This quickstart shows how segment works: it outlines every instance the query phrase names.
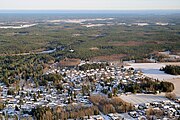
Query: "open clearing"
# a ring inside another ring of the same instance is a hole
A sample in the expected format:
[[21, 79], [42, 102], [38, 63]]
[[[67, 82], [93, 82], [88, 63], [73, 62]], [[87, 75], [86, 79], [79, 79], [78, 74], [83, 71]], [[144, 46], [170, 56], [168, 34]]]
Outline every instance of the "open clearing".
[[178, 98], [180, 98], [180, 78], [176, 78], [178, 79], [174, 79], [166, 80], [173, 83], [175, 87], [175, 90], [173, 92], [175, 93]]
[[160, 94], [156, 95], [152, 94], [133, 94], [129, 95], [120, 95], [119, 97], [123, 100], [129, 102], [133, 104], [139, 104], [151, 102], [159, 101], [163, 101], [168, 100], [165, 96], [164, 94]]
[[155, 79], [168, 81], [173, 83], [175, 87], [174, 93], [176, 94], [179, 99], [180, 95], [180, 75], [173, 75], [167, 74], [162, 71], [160, 71], [158, 70], [166, 65], [180, 65], [180, 62], [176, 62], [172, 63], [135, 63], [129, 64], [131, 65], [126, 67], [133, 67], [133, 68], [141, 70], [144, 74], [145, 75], [147, 76]]
[[146, 44], [162, 44], [160, 42], [156, 41], [143, 42], [137, 41], [129, 41], [127, 42], [108, 42], [109, 45], [116, 46], [138, 46]]
[[110, 45], [115, 46], [137, 46], [145, 44], [146, 43], [134, 41], [129, 41], [127, 42], [109, 42]]
[[124, 57], [127, 55], [123, 54], [113, 54], [113, 55], [99, 56], [91, 58], [90, 61], [98, 62], [101, 61], [119, 61], [119, 59]]
[[[172, 63], [131, 63], [130, 66], [127, 67], [133, 67], [133, 68], [141, 70], [144, 74], [145, 75], [152, 78], [160, 80], [167, 80], [171, 79], [180, 78], [180, 75], [172, 75], [164, 73], [165, 72], [158, 70], [161, 68], [167, 66], [165, 65], [170, 64]], [[177, 64], [176, 65], [180, 63], [174, 63], [172, 64]]]

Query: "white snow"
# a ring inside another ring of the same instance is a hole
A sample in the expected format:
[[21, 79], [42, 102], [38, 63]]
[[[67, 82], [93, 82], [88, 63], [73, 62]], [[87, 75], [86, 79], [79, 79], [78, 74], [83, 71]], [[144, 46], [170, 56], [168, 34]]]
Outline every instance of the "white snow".
[[0, 28], [5, 29], [18, 29], [31, 27], [36, 25], [38, 24], [26, 24], [26, 25], [12, 26], [0, 26]]
[[103, 21], [108, 20], [112, 20], [115, 18], [97, 18], [95, 19], [67, 19], [53, 20], [48, 20], [47, 22], [55, 23], [59, 22], [57, 23], [61, 22], [70, 23], [75, 23], [79, 24], [87, 21]]
[[123, 100], [129, 102], [133, 104], [138, 104], [147, 103], [154, 102], [157, 101], [155, 102], [160, 101], [164, 101], [168, 100], [165, 96], [164, 94], [160, 94], [156, 95], [152, 94], [132, 94], [130, 95], [120, 95], [119, 97]]
[[134, 25], [141, 26], [146, 26], [150, 24], [146, 23], [133, 23]]
[[169, 25], [169, 23], [167, 23], [157, 22], [156, 25], [165, 26]]
[[117, 23], [117, 25], [126, 25], [126, 23]]
[[135, 68], [136, 69], [141, 70], [144, 74], [145, 75], [151, 78], [157, 79], [160, 80], [166, 80], [180, 78], [180, 75], [172, 75], [164, 73], [164, 71], [160, 71], [159, 69], [166, 66], [166, 64], [164, 63], [130, 63], [130, 67], [129, 65], [128, 68], [131, 67]]
[[88, 24], [86, 25], [81, 25], [86, 27], [88, 28], [93, 27], [100, 27], [106, 25], [104, 24]]

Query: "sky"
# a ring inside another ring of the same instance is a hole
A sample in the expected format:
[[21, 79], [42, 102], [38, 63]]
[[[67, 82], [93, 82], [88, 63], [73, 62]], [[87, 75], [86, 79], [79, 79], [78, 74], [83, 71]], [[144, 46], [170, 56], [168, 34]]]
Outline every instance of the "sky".
[[174, 9], [172, 10], [180, 9], [180, 0], [0, 0], [0, 10], [161, 10]]

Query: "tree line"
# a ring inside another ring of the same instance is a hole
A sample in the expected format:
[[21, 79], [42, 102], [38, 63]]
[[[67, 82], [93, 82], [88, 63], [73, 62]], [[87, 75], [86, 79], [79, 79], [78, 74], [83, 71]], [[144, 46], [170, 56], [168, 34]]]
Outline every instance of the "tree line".
[[176, 75], [180, 75], [180, 66], [174, 65], [166, 65], [166, 66], [161, 68], [160, 70], [163, 71], [168, 74]]
[[137, 83], [133, 84], [133, 82], [130, 86], [129, 84], [127, 85], [120, 85], [123, 86], [125, 92], [140, 93], [144, 92], [145, 93], [156, 93], [157, 91], [162, 92], [172, 92], [174, 89], [174, 84], [170, 82], [164, 81], [152, 80], [151, 78], [145, 77], [147, 78], [142, 78], [137, 81], [140, 81], [140, 83]]

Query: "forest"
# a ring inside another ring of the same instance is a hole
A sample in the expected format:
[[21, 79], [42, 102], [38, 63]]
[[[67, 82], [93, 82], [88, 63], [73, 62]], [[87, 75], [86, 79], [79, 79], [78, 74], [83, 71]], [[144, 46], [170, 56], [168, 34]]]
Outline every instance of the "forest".
[[157, 91], [162, 92], [172, 92], [174, 89], [174, 84], [170, 82], [162, 81], [154, 80], [150, 78], [143, 78], [145, 79], [140, 79], [138, 80], [142, 82], [138, 84], [126, 85], [124, 87], [124, 91], [126, 92], [139, 93], [143, 93], [141, 92], [146, 91], [147, 95], [148, 93], [153, 94], [151, 93], [156, 94]]
[[168, 74], [176, 75], [180, 75], [180, 66], [174, 65], [167, 65], [159, 70], [163, 71]]
[[51, 109], [48, 107], [39, 107], [35, 109], [32, 110], [32, 113], [35, 118], [39, 120], [44, 120], [45, 118], [49, 120], [58, 119], [83, 119], [84, 116], [98, 115], [99, 114], [99, 110], [101, 111], [105, 114], [114, 113], [121, 113], [131, 111], [135, 108], [129, 103], [125, 102], [119, 98], [118, 97], [114, 98], [108, 98], [104, 96], [96, 95], [95, 96], [91, 96], [89, 99], [94, 105], [91, 107], [86, 107], [88, 108], [71, 105], [68, 105], [66, 110], [65, 110], [61, 107], [57, 107], [53, 109]]
[[[176, 54], [180, 52], [180, 14], [158, 15], [120, 15], [118, 14], [102, 16], [84, 15], [79, 15], [76, 17], [71, 16], [70, 18], [55, 14], [57, 15], [37, 15], [23, 16], [15, 15], [11, 16], [5, 15], [0, 18], [0, 22], [8, 26], [13, 25], [17, 22], [26, 22], [30, 24], [36, 24], [35, 26], [19, 29], [6, 29], [0, 28], [0, 82], [3, 82], [7, 87], [11, 87], [15, 88], [7, 91], [8, 95], [18, 94], [19, 89], [25, 87], [19, 83], [25, 82], [28, 87], [28, 82], [36, 83], [34, 87], [42, 86], [46, 86], [50, 81], [59, 92], [62, 88], [61, 83], [65, 75], [60, 75], [54, 74], [44, 75], [45, 71], [54, 63], [58, 62], [66, 58], [77, 58], [88, 61], [99, 57], [103, 58], [110, 57], [113, 55], [118, 56], [118, 61], [129, 60], [142, 60], [149, 57], [157, 52], [169, 50]], [[32, 110], [31, 113], [36, 119], [40, 120], [49, 119], [59, 119], [76, 118], [80, 119], [84, 116], [96, 115], [99, 114], [99, 110], [105, 114], [118, 112], [119, 113], [130, 111], [134, 109], [132, 105], [117, 98], [116, 97], [117, 90], [113, 88], [113, 93], [108, 93], [108, 97], [98, 96], [91, 96], [87, 99], [94, 104], [90, 107], [81, 107], [68, 104], [67, 108], [56, 107], [54, 110], [48, 107], [38, 107]], [[154, 81], [144, 78], [146, 79], [140, 79], [141, 83], [139, 84], [125, 85], [119, 84], [119, 87], [122, 87], [124, 92], [129, 92], [136, 93], [146, 91], [156, 93], [156, 91], [165, 92], [172, 92], [174, 89], [174, 84], [167, 82]], [[107, 18], [115, 18], [111, 20], [107, 19], [103, 21], [86, 21], [81, 23], [65, 22], [48, 22], [58, 19], [85, 19], [100, 18], [98, 17]], [[79, 70], [84, 70], [106, 68], [106, 64], [85, 64], [80, 67]], [[167, 66], [161, 70], [169, 74], [180, 75], [179, 66]], [[87, 25], [91, 25], [93, 24], [103, 24], [102, 26], [86, 27]], [[136, 23], [148, 23], [148, 26], [140, 26]], [[83, 85], [83, 94], [86, 94], [86, 87]], [[168, 25], [156, 25], [159, 23], [168, 23]], [[42, 53], [49, 50], [54, 50], [53, 52], [47, 53]], [[4, 109], [4, 104], [0, 104], [0, 109]], [[38, 96], [32, 94], [34, 97], [35, 102]]]
[[[136, 61], [141, 60], [148, 58], [156, 52], [161, 51], [169, 50], [177, 54], [180, 50], [180, 35], [179, 31], [180, 25], [179, 21], [180, 16], [179, 14], [159, 15], [150, 15], [146, 17], [142, 15], [108, 15], [105, 17], [111, 17], [115, 18], [112, 20], [84, 22], [83, 24], [90, 23], [107, 23], [111, 22], [116, 24], [112, 25], [107, 25], [99, 27], [92, 27], [88, 28], [74, 23], [58, 23], [56, 24], [47, 22], [48, 20], [61, 19], [67, 19], [67, 17], [59, 17], [56, 15], [52, 15], [48, 17], [43, 16], [31, 15], [31, 17], [25, 16], [23, 19], [19, 16], [14, 15], [9, 17], [2, 15], [1, 22], [8, 24], [15, 22], [11, 20], [19, 21], [20, 20], [31, 23], [37, 23], [37, 25], [32, 27], [20, 29], [4, 29], [0, 28], [0, 79], [8, 85], [15, 82], [14, 77], [20, 75], [17, 79], [22, 78], [26, 80], [30, 78], [36, 81], [40, 78], [42, 74], [44, 69], [51, 65], [48, 63], [58, 62], [65, 58], [79, 58], [85, 60], [91, 60], [91, 58], [98, 59], [108, 58], [114, 59], [114, 57], [119, 60], [130, 60], [135, 59]], [[132, 24], [138, 21], [150, 23], [148, 26], [139, 26]], [[55, 52], [44, 54], [35, 54], [43, 51], [55, 49], [56, 48]], [[97, 18], [97, 16], [84, 16], [74, 17], [78, 19], [93, 18]], [[159, 22], [170, 23], [166, 26], [158, 26], [153, 23]], [[88, 69], [88, 66], [82, 66], [81, 70], [82, 69]], [[125, 23], [125, 21], [127, 25], [116, 25], [119, 23]], [[3, 18], [8, 20], [3, 22]], [[73, 49], [73, 52], [69, 51]], [[94, 68], [92, 65], [90, 68]], [[11, 78], [13, 79], [6, 79]]]
[[[179, 38], [180, 38], [179, 28], [180, 26], [179, 20], [180, 16], [179, 14], [159, 15], [151, 15], [147, 16], [139, 15], [109, 15], [101, 18], [107, 18], [111, 17], [115, 19], [111, 20], [97, 21], [86, 21], [81, 24], [63, 22], [57, 23], [47, 22], [55, 19], [59, 19], [61, 20], [63, 16], [52, 15], [46, 18], [42, 15], [37, 16], [37, 15], [31, 16], [32, 20], [28, 16], [24, 17], [22, 21], [30, 23], [34, 23], [38, 25], [32, 27], [19, 29], [4, 29], [0, 28], [0, 56], [25, 55], [22, 53], [30, 53], [32, 54], [46, 50], [51, 50], [56, 48], [55, 52], [50, 54], [56, 59], [62, 58], [64, 57], [86, 59], [89, 59], [93, 57], [105, 55], [120, 54], [126, 55], [121, 59], [142, 59], [149, 56], [149, 54], [153, 54], [154, 52], [161, 51], [169, 50], [173, 52], [179, 52], [180, 44]], [[89, 15], [90, 16], [77, 15], [80, 17], [74, 17], [77, 19], [98, 18], [97, 16]], [[96, 27], [89, 27], [82, 26], [85, 24], [105, 24], [104, 26]], [[147, 23], [150, 25], [144, 26], [139, 26], [134, 23]], [[157, 22], [168, 23], [168, 25], [156, 25]], [[11, 23], [13, 24], [11, 20], [7, 19], [7, 22], [1, 21], [5, 24]], [[22, 17], [14, 16], [18, 22]], [[72, 48], [75, 52], [69, 52]], [[125, 25], [121, 25], [122, 23], [126, 23]], [[62, 19], [68, 19], [67, 17]], [[73, 20], [75, 18], [69, 18]], [[110, 25], [107, 23], [113, 23]], [[6, 18], [5, 16], [2, 17]], [[44, 20], [41, 19], [44, 18]]]

